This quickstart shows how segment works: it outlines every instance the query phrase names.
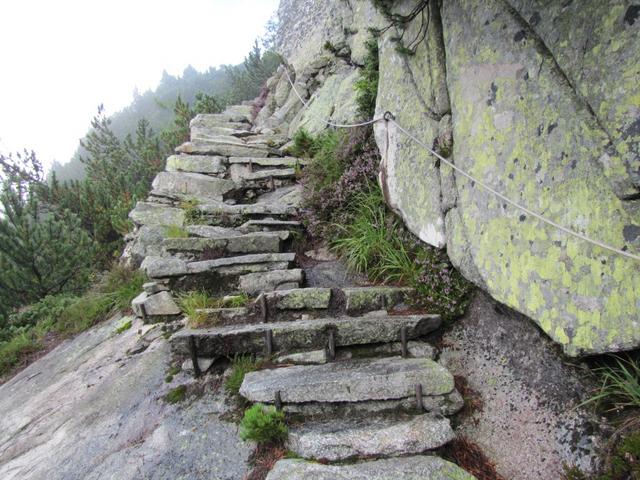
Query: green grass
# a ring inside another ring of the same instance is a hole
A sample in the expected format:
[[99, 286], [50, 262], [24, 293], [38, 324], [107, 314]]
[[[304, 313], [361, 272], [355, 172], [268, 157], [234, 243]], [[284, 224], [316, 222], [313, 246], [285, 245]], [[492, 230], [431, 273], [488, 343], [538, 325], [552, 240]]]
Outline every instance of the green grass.
[[582, 404], [594, 403], [601, 405], [605, 405], [609, 411], [625, 409], [626, 408], [640, 408], [640, 361], [631, 357], [612, 356], [613, 363], [610, 365], [604, 365], [594, 369], [594, 373], [599, 377], [601, 384], [596, 394]]
[[132, 300], [142, 289], [145, 278], [139, 271], [133, 271], [115, 266], [111, 271], [98, 277], [93, 286], [84, 294], [80, 296], [65, 294], [49, 296], [11, 316], [10, 322], [13, 326], [12, 334], [0, 343], [0, 375], [4, 375], [30, 355], [42, 349], [44, 337], [51, 333], [66, 337], [79, 333], [106, 319], [117, 311], [128, 309]]
[[187, 389], [186, 385], [181, 385], [177, 387], [170, 390], [164, 397], [165, 401], [170, 404], [175, 404], [183, 401], [186, 399]]
[[224, 385], [227, 392], [234, 394], [238, 394], [242, 383], [246, 374], [250, 372], [258, 369], [259, 365], [257, 361], [252, 356], [244, 355], [236, 355], [232, 362], [232, 371], [230, 375], [226, 380]]
[[283, 441], [287, 438], [288, 430], [284, 421], [284, 413], [276, 410], [274, 406], [268, 406], [258, 403], [246, 410], [243, 418], [240, 424], [240, 437], [244, 440], [252, 440], [260, 443], [279, 442]]
[[237, 308], [245, 306], [249, 302], [249, 297], [244, 293], [237, 295], [220, 298], [211, 297], [205, 290], [200, 291], [191, 291], [180, 295], [177, 300], [179, 305], [182, 310], [189, 318], [189, 326], [192, 328], [202, 328], [207, 326], [211, 326], [207, 320], [206, 314], [199, 310], [215, 308]]
[[165, 234], [166, 238], [189, 238], [189, 233], [185, 229], [177, 225], [169, 225], [165, 227]]
[[407, 247], [398, 234], [398, 226], [395, 219], [391, 217], [385, 206], [381, 190], [376, 184], [371, 184], [363, 191], [355, 195], [351, 209], [353, 216], [352, 222], [347, 225], [335, 225], [338, 236], [332, 243], [332, 248], [340, 254], [351, 270], [360, 273], [366, 273], [372, 280], [379, 281], [401, 283], [415, 283], [420, 273], [420, 268], [414, 261]]

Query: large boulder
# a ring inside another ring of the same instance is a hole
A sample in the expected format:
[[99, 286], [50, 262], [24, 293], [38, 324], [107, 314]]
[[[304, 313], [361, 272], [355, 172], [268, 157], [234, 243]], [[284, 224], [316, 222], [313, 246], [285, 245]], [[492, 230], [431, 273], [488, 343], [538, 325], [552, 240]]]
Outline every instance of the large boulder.
[[[637, 145], [632, 126], [640, 109], [637, 82], [627, 88], [627, 78], [638, 62], [637, 23], [628, 21], [625, 9], [591, 1], [570, 7], [565, 2], [542, 8], [541, 2], [513, 2], [515, 9], [498, 1], [453, 0], [443, 3], [442, 11], [431, 8], [430, 31], [414, 56], [402, 56], [395, 50], [390, 32], [380, 39], [380, 81], [377, 112], [392, 111], [401, 125], [412, 133], [460, 167], [508, 197], [562, 225], [623, 250], [639, 251], [640, 220], [633, 187]], [[467, 277], [488, 291], [493, 297], [534, 319], [570, 355], [591, 354], [632, 348], [640, 344], [637, 316], [640, 289], [638, 263], [563, 233], [514, 208], [436, 160], [389, 122], [376, 125], [376, 138], [383, 156], [381, 179], [387, 200], [420, 239], [437, 247], [446, 246], [452, 261]], [[576, 60], [577, 53], [586, 49], [584, 65]], [[615, 60], [597, 53], [611, 52]]]

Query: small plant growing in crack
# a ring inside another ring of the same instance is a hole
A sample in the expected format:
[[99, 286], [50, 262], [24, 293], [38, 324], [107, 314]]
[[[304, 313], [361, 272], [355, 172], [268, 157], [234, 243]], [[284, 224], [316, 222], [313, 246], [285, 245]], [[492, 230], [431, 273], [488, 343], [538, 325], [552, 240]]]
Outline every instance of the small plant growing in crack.
[[244, 440], [252, 440], [261, 443], [271, 443], [282, 442], [287, 438], [288, 430], [284, 421], [284, 413], [272, 406], [268, 406], [258, 403], [246, 410], [243, 418], [240, 424], [240, 437]]

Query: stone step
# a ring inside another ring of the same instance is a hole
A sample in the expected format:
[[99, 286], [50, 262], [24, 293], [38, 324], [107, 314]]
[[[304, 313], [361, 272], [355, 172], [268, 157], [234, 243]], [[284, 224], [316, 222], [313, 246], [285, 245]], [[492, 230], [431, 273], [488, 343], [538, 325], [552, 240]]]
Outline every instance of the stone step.
[[231, 205], [221, 202], [208, 202], [197, 205], [197, 210], [209, 216], [219, 217], [213, 218], [210, 221], [223, 223], [229, 217], [235, 217], [241, 220], [247, 216], [278, 216], [278, 217], [295, 215], [297, 212], [297, 205], [286, 205], [275, 203], [258, 202], [251, 204], [237, 204]]
[[394, 342], [400, 339], [402, 327], [406, 328], [407, 339], [414, 339], [425, 335], [438, 328], [441, 322], [439, 315], [415, 315], [403, 316], [371, 315], [369, 316], [313, 319], [290, 322], [275, 322], [197, 330], [184, 330], [172, 337], [172, 345], [177, 352], [185, 354], [189, 337], [194, 336], [198, 349], [199, 355], [212, 357], [232, 355], [237, 353], [250, 354], [261, 354], [265, 352], [265, 335], [271, 330], [271, 353], [292, 353], [298, 351], [326, 348], [332, 335], [335, 347], [376, 343]]
[[296, 221], [279, 220], [270, 218], [258, 220], [250, 220], [241, 225], [238, 230], [247, 232], [256, 231], [271, 231], [285, 229], [292, 230], [302, 228], [303, 226], [302, 222]]
[[181, 315], [181, 311], [173, 299], [172, 295], [167, 291], [161, 291], [151, 294], [144, 291], [133, 299], [131, 306], [136, 316], [143, 319], [147, 323], [165, 322], [175, 320]]
[[224, 113], [222, 114], [197, 114], [190, 122], [190, 130], [205, 128], [225, 127], [234, 129], [249, 130], [251, 126], [245, 114], [233, 114], [235, 113], [228, 114]]
[[[251, 131], [239, 128], [233, 128], [238, 125], [230, 122], [228, 127], [222, 126], [200, 127], [191, 129], [190, 134], [190, 138], [192, 142], [206, 141], [206, 140], [217, 137], [224, 136], [239, 138], [244, 138], [256, 135], [256, 133]], [[250, 126], [247, 124], [240, 124], [243, 125]]]
[[218, 156], [188, 155], [182, 154], [180, 155], [171, 155], [167, 160], [165, 170], [169, 172], [184, 172], [206, 174], [223, 174], [227, 171], [226, 158]]
[[313, 309], [325, 310], [330, 307], [332, 290], [328, 288], [297, 288], [277, 291], [270, 291], [263, 294], [268, 309], [276, 311], [287, 310], [315, 310]]
[[223, 238], [242, 235], [251, 232], [242, 231], [238, 229], [228, 228], [219, 226], [201, 225], [189, 225], [184, 228], [188, 233], [190, 237], [211, 238]]
[[199, 173], [169, 172], [159, 172], [153, 181], [152, 185], [153, 191], [171, 194], [178, 194], [184, 196], [191, 196], [203, 199], [208, 199], [222, 201], [225, 194], [229, 193], [237, 187], [233, 181]]
[[255, 165], [261, 167], [284, 167], [293, 168], [298, 165], [305, 166], [311, 161], [308, 159], [293, 157], [238, 157], [230, 157], [228, 161], [230, 165], [237, 164]]
[[250, 172], [241, 172], [240, 174], [236, 175], [238, 179], [243, 180], [247, 182], [274, 179], [293, 179], [296, 177], [296, 173], [295, 169], [291, 168], [280, 168], [276, 169], [271, 169], [261, 170]]
[[212, 273], [220, 275], [233, 275], [237, 276], [245, 274], [266, 271], [287, 269], [290, 264], [295, 261], [295, 253], [259, 253], [239, 256], [197, 261], [188, 261], [174, 257], [146, 257], [141, 267], [151, 279], [155, 279]]
[[367, 286], [363, 287], [351, 287], [341, 289], [344, 296], [345, 311], [350, 314], [354, 314], [362, 312], [383, 309], [394, 309], [400, 307], [414, 291], [412, 288], [388, 286]]
[[[366, 358], [396, 356], [402, 355], [402, 342], [397, 342], [339, 347], [336, 350], [335, 360], [346, 360], [354, 358]], [[296, 365], [323, 364], [330, 361], [326, 349], [322, 349], [279, 356], [273, 359], [273, 363], [279, 365]], [[407, 351], [410, 358], [427, 358], [433, 360], [436, 356], [436, 349], [428, 342], [416, 340], [407, 341]]]
[[264, 292], [280, 290], [286, 290], [299, 287], [304, 282], [304, 272], [300, 269], [289, 269], [287, 270], [279, 270], [251, 273], [240, 276], [238, 286], [239, 290], [251, 296], [255, 296]]
[[239, 307], [237, 308], [213, 308], [197, 309], [198, 321], [199, 325], [198, 328], [217, 326], [235, 325], [247, 323], [254, 321], [254, 316], [248, 307]]
[[319, 423], [310, 422], [290, 429], [287, 444], [288, 449], [305, 459], [323, 460], [332, 462], [356, 458], [386, 457], [417, 454], [442, 447], [455, 437], [449, 419], [428, 414], [422, 414], [403, 418], [382, 416], [348, 419], [336, 419]]
[[139, 200], [133, 210], [128, 215], [131, 220], [138, 226], [144, 225], [151, 226], [182, 226], [185, 221], [185, 213], [183, 209], [147, 202], [140, 202]]
[[455, 389], [453, 376], [448, 370], [432, 360], [395, 357], [378, 359], [361, 359], [342, 361], [319, 365], [292, 366], [252, 372], [246, 374], [239, 393], [251, 402], [273, 403], [278, 391], [283, 404], [331, 403], [378, 401], [412, 399], [416, 397], [416, 384], [421, 385], [423, 397], [439, 397], [452, 393]]
[[472, 480], [476, 478], [452, 463], [435, 456], [422, 456], [417, 456], [385, 459], [342, 465], [329, 465], [298, 459], [287, 459], [279, 460], [267, 476], [265, 480], [301, 480], [305, 479], [322, 480]]
[[239, 143], [209, 140], [210, 141], [186, 142], [175, 149], [177, 153], [208, 155], [217, 155], [230, 157], [251, 156], [265, 157], [270, 155], [275, 156], [281, 156], [281, 152], [274, 148], [258, 145], [248, 145]]
[[281, 251], [283, 246], [283, 241], [287, 240], [290, 235], [288, 231], [281, 231], [279, 232], [260, 232], [222, 236], [211, 238], [190, 237], [186, 238], [168, 238], [163, 241], [163, 245], [166, 251], [171, 252], [178, 252], [201, 253], [206, 251], [219, 257], [240, 254], [265, 253], [277, 253]]

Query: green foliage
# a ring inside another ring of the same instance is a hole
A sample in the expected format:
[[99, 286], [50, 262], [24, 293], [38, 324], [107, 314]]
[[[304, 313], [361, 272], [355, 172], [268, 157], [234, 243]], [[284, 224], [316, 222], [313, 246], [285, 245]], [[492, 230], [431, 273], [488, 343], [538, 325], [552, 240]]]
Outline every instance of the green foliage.
[[262, 443], [275, 442], [279, 442], [283, 441], [287, 438], [288, 432], [287, 428], [284, 422], [284, 413], [276, 410], [274, 406], [268, 406], [258, 403], [246, 410], [243, 418], [240, 424], [240, 437], [244, 440], [251, 440]]
[[237, 104], [244, 100], [252, 99], [258, 96], [261, 88], [282, 62], [281, 58], [274, 52], [270, 51], [263, 52], [256, 41], [252, 49], [244, 60], [243, 64], [235, 67], [226, 67], [226, 73], [230, 78], [232, 87], [225, 97], [226, 104]]
[[120, 267], [116, 267], [96, 279], [95, 286], [83, 295], [79, 296], [66, 293], [46, 296], [41, 300], [9, 316], [8, 324], [4, 329], [0, 329], [0, 375], [4, 375], [14, 366], [18, 364], [28, 355], [42, 348], [45, 336], [52, 334], [67, 336], [78, 333], [106, 319], [116, 311], [129, 308], [130, 302], [139, 292], [145, 279], [139, 271], [132, 271]]
[[0, 218], [0, 314], [5, 316], [14, 308], [32, 302], [49, 295], [78, 290], [86, 280], [93, 253], [94, 246], [86, 232], [82, 229], [78, 217], [68, 210], [58, 208], [39, 200], [38, 194], [41, 183], [28, 184], [24, 179], [15, 176], [8, 178], [0, 188], [0, 208], [3, 212]]
[[187, 389], [186, 385], [181, 385], [172, 389], [166, 394], [164, 398], [167, 403], [172, 404], [180, 403], [186, 399]]
[[375, 113], [375, 107], [377, 95], [379, 75], [379, 55], [377, 38], [374, 37], [368, 40], [365, 44], [367, 52], [364, 62], [364, 66], [360, 71], [360, 76], [355, 85], [356, 95], [356, 101], [358, 108], [358, 112], [363, 118], [368, 119], [373, 117]]
[[189, 233], [185, 229], [180, 226], [176, 225], [169, 225], [165, 227], [165, 234], [166, 238], [189, 238]]
[[325, 130], [318, 135], [312, 142], [309, 152], [313, 155], [313, 161], [306, 167], [305, 182], [305, 187], [309, 188], [313, 191], [319, 191], [325, 187], [338, 181], [344, 173], [347, 166], [350, 162], [348, 156], [338, 154], [337, 150], [340, 145], [346, 138], [344, 131], [340, 130]]
[[414, 262], [406, 246], [399, 235], [399, 226], [395, 219], [388, 214], [380, 188], [377, 184], [371, 183], [353, 197], [353, 203], [348, 207], [352, 215], [352, 221], [346, 225], [337, 225], [338, 236], [332, 243], [333, 248], [346, 260], [348, 266], [353, 270], [360, 273], [366, 273], [372, 280], [379, 281], [416, 284], [420, 274], [420, 266]]
[[12, 336], [7, 342], [0, 342], [0, 376], [5, 375], [12, 368], [19, 364], [24, 358], [31, 354], [36, 352], [42, 348], [40, 340], [29, 331], [22, 331]]
[[299, 128], [295, 133], [293, 139], [294, 145], [289, 149], [288, 153], [293, 156], [303, 158], [309, 158], [313, 156], [314, 152], [314, 138], [303, 128]]
[[206, 224], [207, 218], [205, 214], [198, 208], [199, 202], [197, 199], [190, 199], [188, 200], [184, 200], [180, 202], [179, 207], [184, 210], [185, 214], [185, 223], [188, 225], [193, 225]]
[[451, 265], [445, 253], [422, 243], [409, 232], [402, 223], [386, 206], [382, 192], [377, 182], [379, 155], [372, 137], [372, 130], [368, 129], [355, 130], [348, 134], [327, 130], [311, 141], [309, 149], [315, 156], [303, 173], [305, 218], [308, 232], [312, 235], [323, 239], [333, 247], [353, 271], [366, 274], [372, 281], [403, 284], [415, 288], [417, 293], [413, 307], [440, 314], [446, 319], [461, 315], [466, 307], [471, 286]]
[[594, 403], [606, 405], [609, 410], [619, 410], [627, 408], [640, 408], [640, 361], [630, 356], [628, 357], [617, 356], [613, 355], [611, 358], [611, 363], [602, 365], [593, 370], [600, 379], [601, 385], [597, 393], [582, 404]]
[[231, 366], [232, 370], [231, 374], [227, 378], [224, 385], [226, 390], [231, 393], [236, 394], [238, 393], [246, 374], [250, 372], [258, 369], [258, 364], [252, 356], [244, 355], [236, 355], [233, 360]]

